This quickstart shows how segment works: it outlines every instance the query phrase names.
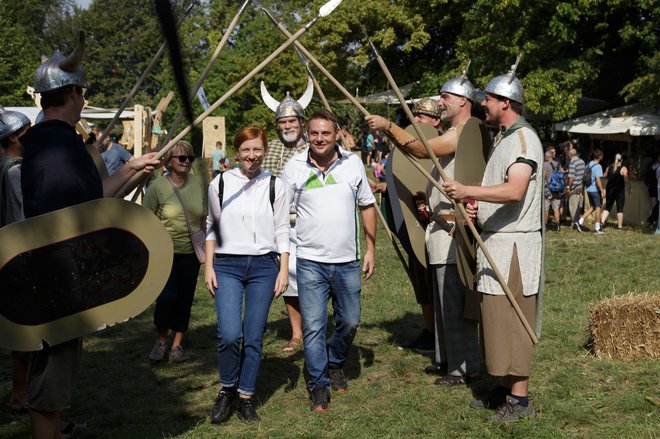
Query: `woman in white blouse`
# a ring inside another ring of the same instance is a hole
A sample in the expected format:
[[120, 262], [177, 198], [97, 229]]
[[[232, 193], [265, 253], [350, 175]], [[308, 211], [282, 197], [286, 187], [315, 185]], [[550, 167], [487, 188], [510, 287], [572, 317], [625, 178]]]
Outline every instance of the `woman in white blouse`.
[[289, 201], [281, 180], [260, 168], [267, 149], [267, 138], [262, 128], [247, 125], [237, 133], [233, 143], [240, 166], [218, 175], [209, 185], [208, 202], [205, 285], [215, 300], [218, 323], [218, 353], [220, 390], [211, 413], [212, 423], [225, 422], [232, 413], [234, 402], [238, 398], [237, 413], [239, 418], [249, 421], [259, 421], [252, 402], [261, 356], [263, 336], [271, 302], [288, 288], [289, 226]]

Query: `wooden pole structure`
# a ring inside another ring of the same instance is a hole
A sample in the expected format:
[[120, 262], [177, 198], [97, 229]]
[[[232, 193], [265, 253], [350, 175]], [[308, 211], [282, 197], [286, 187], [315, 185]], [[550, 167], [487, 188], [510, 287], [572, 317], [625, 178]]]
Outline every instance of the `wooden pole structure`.
[[[251, 79], [262, 70], [274, 59], [278, 56], [315, 24], [318, 19], [328, 15], [340, 4], [342, 0], [331, 0], [320, 8], [318, 16], [305, 25], [294, 34], [289, 37], [287, 41], [282, 44], [257, 66], [242, 79], [238, 82], [220, 98], [216, 101], [204, 112], [166, 145], [156, 154], [155, 158], [160, 159], [180, 140], [188, 134], [192, 129], [200, 124], [204, 119], [210, 115], [228, 99], [232, 96]], [[139, 171], [124, 184], [114, 196], [123, 196], [130, 188], [134, 187], [137, 183], [144, 175], [144, 171]]]
[[[146, 78], [156, 65], [164, 53], [167, 46], [165, 42], [163, 42], [158, 50], [133, 87], [129, 92], [120, 105], [112, 120], [106, 127], [101, 135], [97, 140], [100, 144], [114, 127], [120, 118], [121, 114], [135, 95], [140, 87], [146, 79]], [[177, 28], [181, 25], [183, 21], [189, 14], [196, 2], [192, 1], [177, 24]]]

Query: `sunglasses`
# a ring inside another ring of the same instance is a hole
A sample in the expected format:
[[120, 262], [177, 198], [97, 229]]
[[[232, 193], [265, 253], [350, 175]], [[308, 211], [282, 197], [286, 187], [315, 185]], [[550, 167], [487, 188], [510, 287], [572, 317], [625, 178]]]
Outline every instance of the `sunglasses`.
[[195, 156], [190, 155], [190, 156], [183, 155], [179, 155], [177, 156], [172, 156], [175, 158], [181, 163], [185, 163], [186, 161], [187, 160], [192, 163], [195, 161]]

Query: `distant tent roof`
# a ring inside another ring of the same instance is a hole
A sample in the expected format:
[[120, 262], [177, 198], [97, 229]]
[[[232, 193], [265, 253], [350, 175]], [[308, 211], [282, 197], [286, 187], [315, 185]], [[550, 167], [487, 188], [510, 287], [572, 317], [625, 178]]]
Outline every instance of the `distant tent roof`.
[[564, 131], [573, 133], [603, 135], [610, 134], [628, 134], [631, 136], [651, 136], [660, 135], [660, 116], [659, 112], [642, 106], [638, 104], [634, 104], [604, 111], [562, 122], [556, 123], [554, 128], [558, 131]]
[[[88, 106], [83, 109], [81, 117], [87, 119], [109, 120], [113, 118], [117, 110], [118, 109], [106, 109]], [[31, 121], [34, 124], [41, 109], [37, 107], [5, 107], [7, 110], [20, 112], [26, 115]], [[128, 119], [131, 120], [134, 118], [134, 111], [130, 110], [124, 110], [121, 115], [120, 120]]]
[[[377, 104], [398, 105], [399, 101], [394, 91], [390, 90], [355, 98], [360, 104]], [[400, 90], [405, 99], [409, 95], [416, 82], [415, 82], [400, 86]], [[338, 103], [351, 103], [346, 99], [338, 101]]]

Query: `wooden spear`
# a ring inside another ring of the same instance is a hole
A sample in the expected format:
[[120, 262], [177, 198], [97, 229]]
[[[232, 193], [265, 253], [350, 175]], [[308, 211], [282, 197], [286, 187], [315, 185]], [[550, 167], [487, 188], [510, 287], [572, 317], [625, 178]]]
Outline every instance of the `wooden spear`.
[[[165, 51], [167, 46], [165, 42], [163, 42], [158, 50], [135, 84], [126, 97], [125, 97], [116, 113], [101, 135], [97, 140], [99, 143], [104, 140], [114, 127], [118, 121], [122, 113], [135, 95], [140, 87], [146, 79], [146, 78], [159, 61]], [[177, 23], [177, 28], [181, 25], [183, 21], [189, 14], [196, 2], [197, 1], [192, 1], [184, 12], [184, 13]]]
[[[166, 145], [156, 154], [155, 158], [160, 159], [180, 140], [188, 134], [193, 128], [197, 126], [207, 117], [211, 114], [258, 73], [262, 70], [275, 58], [285, 50], [318, 21], [318, 19], [328, 16], [343, 0], [330, 0], [320, 8], [317, 16], [288, 38], [288, 39], [242, 79], [238, 82], [220, 98], [216, 101], [204, 112]], [[144, 175], [144, 171], [139, 171], [124, 184], [114, 196], [120, 196], [126, 193], [130, 188], [134, 187], [140, 178]]]
[[[231, 35], [240, 17], [241, 16], [250, 0], [245, 0], [238, 11], [233, 18], [208, 63], [190, 92], [191, 100], [196, 95], [206, 77], [216, 61], [221, 51], [224, 47], [228, 39]], [[161, 146], [167, 144], [171, 139], [174, 133], [185, 116], [183, 109], [182, 108], [163, 141], [161, 142]]]

